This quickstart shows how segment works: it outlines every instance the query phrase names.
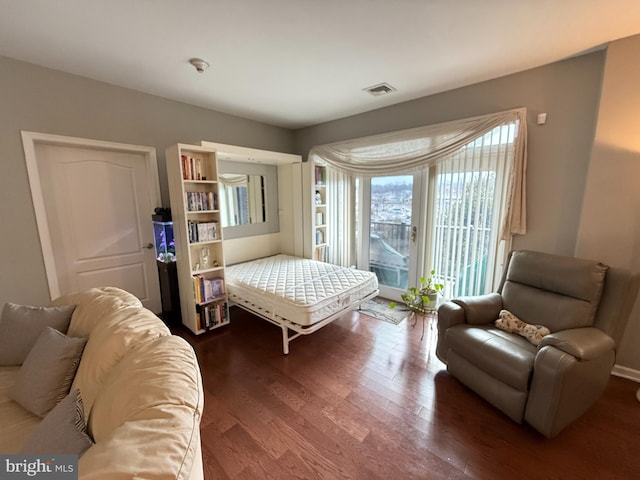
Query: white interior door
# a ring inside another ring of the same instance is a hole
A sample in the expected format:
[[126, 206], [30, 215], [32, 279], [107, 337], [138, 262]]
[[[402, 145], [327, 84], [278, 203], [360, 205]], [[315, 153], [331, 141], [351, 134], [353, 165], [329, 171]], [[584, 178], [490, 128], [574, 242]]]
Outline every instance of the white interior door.
[[[125, 289], [139, 298], [146, 307], [155, 312], [161, 311], [161, 306], [151, 219], [154, 208], [158, 205], [157, 172], [155, 165], [155, 154], [152, 163], [144, 152], [127, 151], [43, 143], [35, 143], [35, 155], [44, 211], [38, 215], [45, 215], [51, 251], [47, 253], [46, 234], [43, 243], [43, 253], [52, 257], [47, 261], [54, 266], [54, 272], [47, 271], [48, 276], [55, 275], [55, 281], [49, 281], [52, 296], [99, 286], [115, 286]], [[41, 218], [38, 223], [42, 238]]]

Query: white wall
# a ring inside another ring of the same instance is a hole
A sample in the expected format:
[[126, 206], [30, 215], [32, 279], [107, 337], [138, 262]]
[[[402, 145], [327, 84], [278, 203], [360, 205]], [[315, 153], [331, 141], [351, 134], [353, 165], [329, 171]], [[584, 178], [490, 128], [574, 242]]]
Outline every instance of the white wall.
[[[576, 249], [576, 256], [597, 259], [609, 265], [628, 268], [640, 273], [640, 61], [640, 35], [610, 43], [607, 51], [600, 105], [585, 193]], [[640, 381], [640, 309], [637, 301], [618, 352], [617, 364], [638, 371]]]

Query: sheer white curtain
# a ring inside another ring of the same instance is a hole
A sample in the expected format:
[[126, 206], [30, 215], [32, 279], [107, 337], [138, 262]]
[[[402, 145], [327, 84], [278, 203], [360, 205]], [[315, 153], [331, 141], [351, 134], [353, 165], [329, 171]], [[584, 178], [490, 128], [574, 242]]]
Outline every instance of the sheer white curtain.
[[327, 262], [348, 267], [356, 264], [356, 231], [355, 227], [356, 215], [355, 180], [353, 176], [344, 172], [328, 166], [326, 178], [326, 216], [326, 224], [331, 226], [327, 230], [327, 236], [326, 240], [328, 246]]
[[[335, 177], [334, 187], [337, 191], [344, 192], [347, 184], [352, 186], [355, 176], [373, 176], [405, 173], [422, 170], [446, 161], [453, 155], [458, 155], [474, 143], [481, 142], [483, 137], [501, 126], [513, 125], [509, 142], [509, 150], [512, 154], [505, 166], [504, 198], [501, 198], [501, 211], [496, 213], [499, 237], [509, 249], [512, 235], [526, 233], [526, 140], [527, 134], [526, 109], [522, 108], [488, 115], [361, 138], [332, 144], [312, 147], [310, 157], [317, 156], [328, 164], [327, 172], [336, 171], [343, 172], [343, 177]], [[337, 243], [331, 243], [333, 254], [342, 259], [353, 258], [354, 235], [346, 235], [345, 224], [338, 224]], [[332, 218], [328, 213], [326, 221], [331, 222]], [[328, 192], [332, 187], [328, 181]], [[343, 202], [341, 208], [347, 208]]]
[[442, 160], [452, 153], [462, 148], [501, 125], [516, 122], [518, 126], [514, 143], [514, 165], [509, 174], [509, 194], [506, 215], [503, 221], [502, 236], [526, 233], [526, 212], [525, 208], [526, 196], [526, 108], [521, 108], [503, 112], [444, 123], [432, 125], [313, 147], [310, 152], [310, 156], [318, 156], [335, 169], [355, 175], [369, 176], [406, 173], [423, 169]]
[[445, 297], [455, 297], [465, 295], [476, 295], [492, 291], [500, 277], [504, 255], [511, 247], [510, 236], [506, 239], [500, 239], [500, 221], [504, 216], [509, 195], [508, 175], [513, 166], [514, 145], [517, 128], [515, 121], [496, 128], [473, 142], [451, 154], [436, 165], [434, 183], [435, 189], [431, 248], [429, 254], [429, 264], [438, 274], [439, 278], [445, 285]]

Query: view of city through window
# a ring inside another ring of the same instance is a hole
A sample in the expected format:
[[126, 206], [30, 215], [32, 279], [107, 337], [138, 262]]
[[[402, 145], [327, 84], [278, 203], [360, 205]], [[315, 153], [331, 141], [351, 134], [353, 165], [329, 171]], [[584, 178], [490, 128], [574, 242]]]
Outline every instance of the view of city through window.
[[410, 232], [412, 223], [412, 202], [413, 176], [391, 176], [389, 177], [375, 177], [371, 179], [371, 208], [370, 231], [370, 269], [377, 274], [380, 283], [388, 286], [405, 289], [408, 285], [408, 267]]
[[370, 270], [376, 273], [382, 285], [403, 289], [414, 284], [408, 277], [409, 267], [415, 259], [409, 259], [412, 234], [420, 244], [428, 244], [431, 251], [425, 252], [427, 268], [435, 270], [434, 280], [445, 285], [444, 292], [446, 297], [483, 294], [493, 281], [498, 242], [497, 220], [501, 213], [501, 200], [506, 194], [508, 175], [506, 171], [513, 159], [518, 123], [510, 122], [494, 128], [438, 161], [429, 171], [430, 183], [434, 187], [432, 203], [424, 198], [419, 198], [421, 212], [427, 212], [428, 231], [418, 231], [416, 220], [412, 220], [413, 175], [399, 175], [371, 178], [370, 241]]
[[[437, 176], [435, 205], [431, 209], [435, 215], [433, 235], [434, 252], [431, 264], [437, 268], [437, 279], [446, 284], [448, 295], [466, 295], [480, 293], [484, 290], [486, 265], [492, 221], [493, 201], [495, 186], [495, 172], [489, 171], [480, 172], [441, 173]], [[408, 287], [409, 250], [412, 224], [412, 202], [413, 176], [372, 177], [371, 186], [370, 258], [370, 269], [375, 272], [383, 285], [404, 289]]]

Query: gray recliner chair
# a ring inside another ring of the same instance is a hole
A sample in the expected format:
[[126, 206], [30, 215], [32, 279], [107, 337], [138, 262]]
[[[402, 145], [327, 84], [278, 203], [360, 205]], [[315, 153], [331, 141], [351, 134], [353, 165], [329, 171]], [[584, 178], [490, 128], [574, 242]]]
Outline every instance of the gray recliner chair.
[[[438, 341], [436, 354], [447, 366], [448, 372], [517, 422], [525, 422], [547, 437], [553, 437], [585, 412], [603, 393], [615, 362], [615, 349], [619, 342], [638, 293], [639, 277], [626, 271], [608, 267], [595, 261], [528, 251], [513, 251], [509, 256], [498, 292], [479, 296], [457, 298], [443, 304], [438, 311]], [[507, 310], [528, 324], [546, 326], [551, 333], [543, 337], [537, 346], [519, 334], [498, 329], [495, 324], [502, 310]]]

